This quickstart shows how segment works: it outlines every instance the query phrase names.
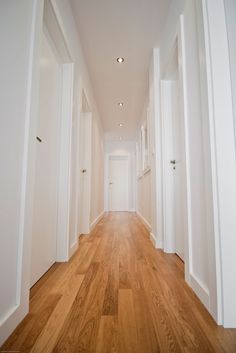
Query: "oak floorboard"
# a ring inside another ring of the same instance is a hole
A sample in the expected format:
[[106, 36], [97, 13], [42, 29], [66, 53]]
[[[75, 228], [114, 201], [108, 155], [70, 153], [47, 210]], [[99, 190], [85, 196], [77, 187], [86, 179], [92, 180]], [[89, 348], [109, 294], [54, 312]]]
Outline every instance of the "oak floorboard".
[[89, 235], [82, 235], [79, 239], [78, 249], [68, 263], [57, 263], [32, 287], [30, 295], [30, 311], [3, 345], [0, 351], [17, 351], [21, 353], [161, 353], [236, 353], [236, 329], [226, 329], [216, 324], [211, 316], [185, 281], [183, 263], [175, 254], [167, 254], [153, 247], [148, 230], [135, 213], [123, 212], [106, 213]]

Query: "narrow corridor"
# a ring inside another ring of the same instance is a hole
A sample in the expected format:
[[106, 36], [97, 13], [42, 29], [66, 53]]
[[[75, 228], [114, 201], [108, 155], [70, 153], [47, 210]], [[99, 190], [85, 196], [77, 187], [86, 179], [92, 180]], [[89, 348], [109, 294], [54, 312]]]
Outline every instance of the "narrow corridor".
[[56, 352], [119, 353], [195, 352], [204, 353], [211, 352], [224, 353], [236, 353], [236, 330], [224, 329], [216, 324], [184, 280], [183, 264], [176, 255], [168, 255], [159, 250], [154, 249], [146, 229], [135, 213], [107, 213], [89, 236], [81, 236], [78, 250], [68, 263], [56, 263], [36, 284], [31, 290], [30, 312], [2, 347], [1, 351], [12, 351], [42, 353]]

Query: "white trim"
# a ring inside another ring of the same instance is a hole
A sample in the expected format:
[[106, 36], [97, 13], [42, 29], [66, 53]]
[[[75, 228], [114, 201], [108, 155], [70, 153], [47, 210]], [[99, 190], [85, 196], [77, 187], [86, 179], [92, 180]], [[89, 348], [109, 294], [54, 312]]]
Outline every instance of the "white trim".
[[78, 237], [76, 237], [77, 239], [70, 247], [69, 254], [69, 258], [71, 258], [77, 250], [78, 248], [78, 240], [79, 242]]
[[186, 206], [187, 212], [186, 223], [185, 246], [185, 279], [189, 284], [190, 278], [190, 272], [192, 272], [192, 219], [191, 198], [192, 200], [191, 191], [190, 162], [189, 141], [188, 136], [189, 132], [188, 121], [188, 110], [187, 87], [186, 59], [184, 28], [184, 17], [182, 14], [180, 17], [178, 36], [177, 35], [179, 46], [178, 45], [179, 55], [179, 60], [181, 64], [179, 64], [182, 68], [182, 72], [180, 72], [180, 76], [182, 79], [183, 99], [183, 103], [182, 107], [183, 111], [184, 139], [185, 159], [186, 193]]
[[139, 218], [145, 227], [148, 231], [150, 236], [150, 240], [154, 247], [157, 248], [156, 238], [152, 231], [152, 228], [150, 224], [145, 218], [139, 211], [136, 211], [136, 213]]
[[92, 222], [90, 225], [90, 232], [94, 229], [101, 219], [103, 218], [105, 211], [102, 211], [98, 217], [93, 221]]
[[145, 218], [146, 217], [143, 217], [141, 213], [138, 211], [136, 211], [137, 214], [140, 219], [150, 233], [152, 229], [150, 224], [149, 223]]
[[151, 232], [150, 233], [150, 239], [154, 247], [157, 248], [156, 239], [155, 235]]
[[210, 300], [209, 289], [199, 280], [197, 276], [192, 273], [190, 273], [190, 283], [191, 287], [200, 299], [201, 301], [207, 309], [209, 311], [210, 304]]
[[57, 236], [57, 261], [68, 261], [69, 257], [69, 219], [70, 197], [70, 175], [71, 153], [71, 144], [72, 122], [73, 96], [73, 64], [64, 64], [62, 67], [62, 74], [63, 78], [62, 87], [62, 101], [61, 124], [60, 158], [59, 187], [58, 207]]

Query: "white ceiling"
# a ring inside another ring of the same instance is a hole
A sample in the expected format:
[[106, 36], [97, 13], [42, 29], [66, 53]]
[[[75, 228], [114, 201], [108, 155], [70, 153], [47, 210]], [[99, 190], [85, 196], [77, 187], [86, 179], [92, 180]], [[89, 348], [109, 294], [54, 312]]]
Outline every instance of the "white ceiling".
[[[148, 69], [150, 61], [152, 48], [158, 46], [162, 30], [167, 13], [170, 0], [70, 0], [77, 25], [94, 91], [96, 100], [106, 135], [108, 139], [117, 139], [121, 136], [125, 140], [133, 140], [136, 135], [137, 125], [140, 120], [147, 93], [148, 81]], [[118, 64], [115, 59], [120, 56], [126, 59], [123, 64]], [[118, 102], [125, 102], [122, 108], [118, 107]], [[117, 127], [120, 122], [124, 123], [124, 127]]]

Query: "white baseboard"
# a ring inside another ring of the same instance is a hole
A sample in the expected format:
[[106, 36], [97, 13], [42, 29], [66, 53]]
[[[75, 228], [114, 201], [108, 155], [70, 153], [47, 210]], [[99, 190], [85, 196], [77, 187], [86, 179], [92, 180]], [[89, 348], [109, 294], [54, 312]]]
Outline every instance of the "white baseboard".
[[136, 212], [141, 221], [144, 225], [148, 231], [150, 235], [150, 240], [154, 247], [156, 248], [157, 246], [156, 238], [154, 234], [152, 232], [152, 228], [148, 221], [137, 211]]
[[5, 342], [10, 335], [18, 325], [24, 318], [28, 313], [29, 311], [29, 305], [28, 296], [26, 296], [28, 297], [23, 299], [23, 303], [20, 304], [22, 305], [17, 305], [1, 320], [0, 325], [0, 347]]
[[150, 239], [154, 247], [156, 248], [156, 239], [155, 235], [151, 232], [150, 233]]
[[71, 258], [76, 251], [77, 251], [78, 247], [78, 237], [77, 239], [71, 246], [69, 252], [69, 257]]
[[100, 215], [90, 224], [90, 232], [91, 232], [102, 218], [104, 215], [105, 211], [102, 211]]
[[150, 233], [152, 228], [151, 227], [151, 226], [147, 220], [143, 217], [139, 211], [136, 211], [137, 214], [140, 219], [145, 226], [148, 230]]
[[207, 309], [209, 312], [210, 306], [210, 300], [209, 291], [207, 287], [197, 278], [197, 276], [192, 273], [190, 273], [190, 285], [193, 290], [204, 305]]

